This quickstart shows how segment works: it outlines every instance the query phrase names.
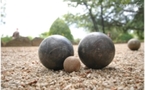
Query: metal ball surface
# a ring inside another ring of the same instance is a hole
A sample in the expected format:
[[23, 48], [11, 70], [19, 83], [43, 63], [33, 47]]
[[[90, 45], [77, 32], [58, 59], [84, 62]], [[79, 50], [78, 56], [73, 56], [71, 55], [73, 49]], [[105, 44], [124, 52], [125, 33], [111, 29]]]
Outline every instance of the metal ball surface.
[[105, 67], [111, 63], [114, 57], [115, 53], [115, 47], [113, 42], [112, 41], [107, 35], [100, 32], [93, 32], [89, 34], [80, 41], [78, 48], [78, 54], [80, 58], [81, 61], [89, 68], [97, 69], [101, 69]]
[[74, 52], [73, 47], [71, 43], [68, 39], [63, 36], [59, 35], [52, 35], [46, 38], [40, 43], [38, 51], [38, 54], [40, 61], [46, 68], [55, 70], [59, 70], [63, 69], [63, 63], [66, 58], [70, 56], [73, 56], [74, 54]]
[[138, 50], [140, 48], [141, 44], [139, 40], [134, 38], [132, 39], [130, 39], [127, 44], [129, 49], [132, 50]]

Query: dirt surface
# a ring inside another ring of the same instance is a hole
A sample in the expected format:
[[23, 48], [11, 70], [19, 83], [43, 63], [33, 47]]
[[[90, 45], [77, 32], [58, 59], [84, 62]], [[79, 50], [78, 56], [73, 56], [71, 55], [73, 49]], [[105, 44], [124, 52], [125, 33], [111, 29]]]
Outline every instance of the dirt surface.
[[[4, 90], [143, 90], [144, 86], [144, 43], [142, 43], [140, 49], [137, 51], [132, 51], [128, 49], [127, 44], [115, 44], [116, 51], [115, 56], [113, 60], [108, 66], [103, 69], [99, 70], [90, 69], [86, 68], [82, 63], [80, 71], [76, 72], [68, 73], [63, 70], [56, 71], [50, 70], [44, 67], [40, 62], [38, 58], [38, 47], [2, 47], [1, 50], [1, 89]], [[75, 56], [78, 57], [77, 50], [78, 46], [74, 46], [75, 52]]]

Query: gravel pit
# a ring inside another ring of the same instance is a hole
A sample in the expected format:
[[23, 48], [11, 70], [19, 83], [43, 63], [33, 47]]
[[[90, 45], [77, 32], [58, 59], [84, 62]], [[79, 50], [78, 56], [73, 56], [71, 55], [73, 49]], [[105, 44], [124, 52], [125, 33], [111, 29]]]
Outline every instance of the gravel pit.
[[[112, 62], [106, 67], [102, 69], [94, 69], [86, 68], [83, 63], [81, 63], [81, 67], [79, 71], [77, 72], [68, 73], [63, 70], [55, 71], [45, 68], [40, 62], [38, 58], [38, 47], [1, 47], [1, 89], [4, 90], [143, 90], [144, 88], [144, 43], [141, 43], [141, 48], [137, 51], [131, 51], [127, 46], [127, 44], [115, 44], [115, 47], [116, 51], [115, 56]], [[75, 56], [78, 57], [77, 48], [79, 47], [76, 45], [74, 45]]]

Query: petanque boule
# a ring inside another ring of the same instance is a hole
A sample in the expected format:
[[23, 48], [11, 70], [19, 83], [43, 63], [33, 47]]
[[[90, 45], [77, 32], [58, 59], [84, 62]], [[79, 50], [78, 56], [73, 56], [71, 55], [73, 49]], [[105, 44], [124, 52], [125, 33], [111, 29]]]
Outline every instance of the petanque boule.
[[127, 44], [129, 49], [132, 50], [138, 50], [140, 48], [141, 44], [139, 40], [134, 38], [132, 39], [130, 39]]
[[97, 69], [101, 69], [105, 67], [111, 63], [114, 57], [115, 53], [115, 47], [113, 42], [112, 41], [107, 35], [100, 32], [93, 32], [89, 34], [80, 41], [78, 48], [78, 54], [80, 58], [81, 61], [89, 68]]
[[81, 66], [80, 62], [78, 58], [74, 56], [70, 56], [66, 58], [63, 64], [64, 68], [65, 71], [70, 73], [74, 71], [79, 71]]
[[59, 70], [63, 69], [63, 63], [66, 58], [70, 56], [73, 56], [74, 54], [74, 52], [73, 47], [71, 43], [68, 39], [63, 36], [59, 35], [52, 35], [46, 38], [40, 43], [38, 53], [40, 61], [46, 68], [55, 70]]

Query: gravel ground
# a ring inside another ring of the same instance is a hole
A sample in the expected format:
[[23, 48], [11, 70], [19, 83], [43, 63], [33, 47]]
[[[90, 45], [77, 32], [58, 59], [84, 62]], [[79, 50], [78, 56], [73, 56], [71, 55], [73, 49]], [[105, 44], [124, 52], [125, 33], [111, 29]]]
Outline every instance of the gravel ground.
[[[38, 47], [2, 47], [1, 50], [1, 89], [4, 90], [143, 90], [144, 86], [144, 42], [143, 44], [142, 42], [141, 47], [138, 51], [132, 51], [128, 49], [127, 44], [115, 44], [116, 51], [115, 56], [112, 62], [106, 67], [104, 69], [98, 70], [97, 70], [86, 68], [82, 63], [80, 71], [76, 72], [68, 73], [63, 70], [56, 71], [50, 70], [44, 67], [40, 62], [38, 58]], [[75, 56], [78, 57], [77, 50], [78, 46], [74, 46], [75, 52]]]

